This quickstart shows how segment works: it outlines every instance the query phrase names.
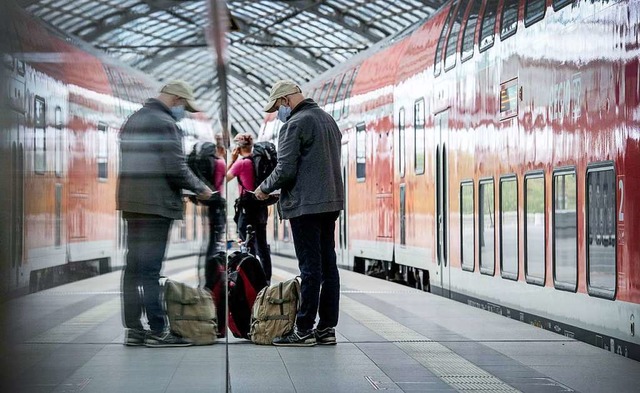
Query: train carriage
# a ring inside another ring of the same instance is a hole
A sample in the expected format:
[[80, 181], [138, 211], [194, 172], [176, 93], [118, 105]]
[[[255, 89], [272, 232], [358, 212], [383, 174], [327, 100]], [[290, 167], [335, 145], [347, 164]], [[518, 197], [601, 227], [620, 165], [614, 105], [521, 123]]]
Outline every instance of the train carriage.
[[[335, 117], [343, 131], [343, 162], [347, 203], [335, 237], [341, 264], [346, 268], [395, 280], [592, 343], [625, 356], [640, 359], [640, 342], [634, 325], [640, 311], [640, 245], [632, 240], [640, 235], [635, 218], [639, 216], [635, 201], [640, 183], [639, 103], [640, 7], [639, 1], [553, 0], [452, 0], [426, 21], [382, 43], [306, 85], [302, 89]], [[291, 253], [290, 239], [285, 240], [283, 224], [273, 220], [274, 249]], [[276, 136], [280, 123], [271, 116], [265, 118], [264, 134]], [[346, 88], [331, 89], [336, 83]]]
[[[125, 242], [123, 224], [115, 204], [118, 170], [118, 132], [125, 119], [142, 105], [145, 99], [156, 95], [159, 84], [141, 73], [107, 58], [90, 47], [35, 20], [9, 2], [3, 9], [10, 18], [2, 25], [0, 43], [3, 50], [2, 79], [2, 145], [4, 154], [0, 158], [2, 169], [7, 176], [2, 176], [3, 195], [2, 199], [3, 229], [1, 243], [11, 245], [1, 247], [2, 281], [0, 288], [1, 294], [14, 294], [35, 291], [122, 267]], [[187, 204], [185, 220], [176, 222], [172, 231], [168, 257], [198, 253], [203, 237], [201, 209]], [[210, 120], [202, 116], [195, 116], [180, 123], [185, 132], [187, 149], [197, 138], [213, 140]]]

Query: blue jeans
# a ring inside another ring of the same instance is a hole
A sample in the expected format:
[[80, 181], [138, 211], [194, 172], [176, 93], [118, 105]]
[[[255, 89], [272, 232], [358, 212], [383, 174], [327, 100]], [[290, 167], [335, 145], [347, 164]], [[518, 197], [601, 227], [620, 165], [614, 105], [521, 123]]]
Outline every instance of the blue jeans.
[[124, 323], [126, 328], [142, 330], [143, 326], [140, 320], [144, 309], [151, 329], [155, 333], [165, 330], [165, 313], [160, 301], [160, 288], [159, 279], [165, 253], [168, 236], [172, 220], [162, 216], [135, 213], [123, 212], [123, 217], [126, 221], [127, 250], [126, 261], [122, 282]]
[[329, 213], [312, 214], [291, 218], [290, 222], [296, 255], [299, 262], [299, 267], [301, 274], [301, 303], [296, 320], [296, 326], [298, 330], [305, 331], [313, 329], [317, 313], [319, 318], [317, 329], [323, 329], [337, 326], [339, 311], [340, 281], [336, 260], [334, 232], [335, 234], [335, 222], [340, 212], [327, 212]]

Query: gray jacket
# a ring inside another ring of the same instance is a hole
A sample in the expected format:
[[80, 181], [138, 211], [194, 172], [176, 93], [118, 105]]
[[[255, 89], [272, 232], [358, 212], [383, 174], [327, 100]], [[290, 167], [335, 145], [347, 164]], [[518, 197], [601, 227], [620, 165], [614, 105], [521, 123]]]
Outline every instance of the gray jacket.
[[122, 211], [158, 215], [174, 219], [182, 219], [183, 215], [182, 189], [187, 189], [199, 194], [207, 187], [189, 170], [185, 160], [182, 142], [182, 133], [171, 114], [170, 109], [157, 99], [149, 99], [140, 110], [131, 115], [122, 128], [120, 135], [120, 170], [117, 195], [117, 209]]
[[289, 119], [282, 127], [279, 133], [277, 166], [271, 174], [260, 186], [262, 192], [269, 193], [281, 188], [280, 205], [282, 218], [287, 219], [304, 215], [338, 211], [343, 209], [344, 197], [341, 169], [341, 141], [342, 135], [334, 119], [317, 105], [312, 99], [305, 99], [294, 108]]

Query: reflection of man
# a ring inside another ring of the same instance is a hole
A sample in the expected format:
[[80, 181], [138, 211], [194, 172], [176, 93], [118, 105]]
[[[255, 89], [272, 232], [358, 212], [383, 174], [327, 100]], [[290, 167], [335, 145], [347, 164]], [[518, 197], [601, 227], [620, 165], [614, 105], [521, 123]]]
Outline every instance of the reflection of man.
[[[265, 200], [271, 192], [281, 188], [280, 206], [283, 218], [290, 220], [296, 254], [301, 272], [301, 305], [297, 315], [295, 329], [283, 337], [274, 340], [273, 345], [290, 346], [308, 346], [318, 344], [332, 345], [336, 343], [334, 326], [338, 323], [340, 282], [336, 261], [334, 234], [336, 221], [343, 206], [343, 190], [340, 161], [342, 135], [334, 119], [311, 99], [305, 99], [299, 87], [292, 81], [277, 81], [272, 88], [268, 104], [263, 108], [267, 112], [278, 111], [278, 118], [285, 123], [280, 130], [278, 142], [279, 148], [277, 166], [271, 174], [255, 191], [256, 199]], [[313, 330], [317, 313], [320, 321]]]
[[225, 148], [218, 145], [218, 137], [216, 137], [215, 157], [210, 160], [212, 178], [208, 180], [218, 193], [212, 199], [207, 205], [207, 211], [209, 222], [209, 242], [206, 255], [209, 260], [218, 250], [219, 245], [223, 242], [223, 237], [226, 221], [226, 199], [223, 197], [224, 193], [224, 185], [226, 165], [225, 166], [224, 155]]
[[[159, 298], [160, 290], [159, 279], [172, 220], [183, 218], [183, 203], [181, 199], [181, 189], [187, 189], [196, 193], [199, 199], [209, 199], [213, 192], [191, 172], [186, 164], [182, 144], [182, 134], [176, 123], [185, 117], [185, 111], [196, 112], [192, 88], [183, 81], [174, 81], [164, 86], [157, 98], [147, 100], [142, 108], [130, 116], [120, 132], [121, 159], [117, 198], [117, 206], [126, 222], [127, 253], [122, 282], [123, 300], [123, 317], [126, 330], [125, 345], [146, 345], [152, 347], [175, 346], [186, 346], [191, 344], [179, 337], [175, 336], [166, 328], [164, 311]], [[146, 314], [151, 331], [144, 330], [141, 320], [143, 309]]]

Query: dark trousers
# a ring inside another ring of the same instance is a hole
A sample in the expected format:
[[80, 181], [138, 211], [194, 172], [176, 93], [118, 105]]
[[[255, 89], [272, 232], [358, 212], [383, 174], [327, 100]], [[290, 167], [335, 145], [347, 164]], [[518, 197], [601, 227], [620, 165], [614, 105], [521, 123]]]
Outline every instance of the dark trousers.
[[[248, 212], [242, 211], [239, 216], [238, 223], [238, 229], [240, 237], [243, 242], [247, 240], [247, 226], [251, 225], [254, 231], [254, 235], [247, 245], [248, 252], [253, 255], [259, 257], [262, 266], [267, 279], [270, 283], [272, 272], [272, 265], [270, 253], [270, 248], [267, 242], [267, 234], [266, 223], [261, 223], [265, 220], [259, 219], [265, 214], [253, 212]], [[266, 210], [266, 207], [262, 208]]]
[[226, 211], [223, 205], [217, 206], [209, 206], [207, 210], [209, 226], [209, 240], [206, 255], [207, 259], [213, 256], [219, 250], [219, 246], [223, 241], [223, 237], [226, 221]]
[[137, 329], [143, 329], [141, 321], [142, 311], [146, 313], [150, 328], [154, 332], [162, 332], [165, 328], [165, 313], [160, 301], [160, 288], [159, 279], [165, 253], [168, 236], [172, 220], [162, 216], [123, 212], [123, 216], [126, 221], [127, 250], [126, 261], [122, 282], [124, 323], [126, 328]]
[[319, 214], [305, 215], [289, 219], [293, 237], [294, 245], [301, 275], [301, 305], [296, 317], [296, 326], [298, 330], [304, 331], [313, 329], [317, 313], [319, 317], [317, 329], [337, 326], [339, 311], [340, 281], [336, 262], [335, 245], [335, 222], [339, 215], [339, 211]]

